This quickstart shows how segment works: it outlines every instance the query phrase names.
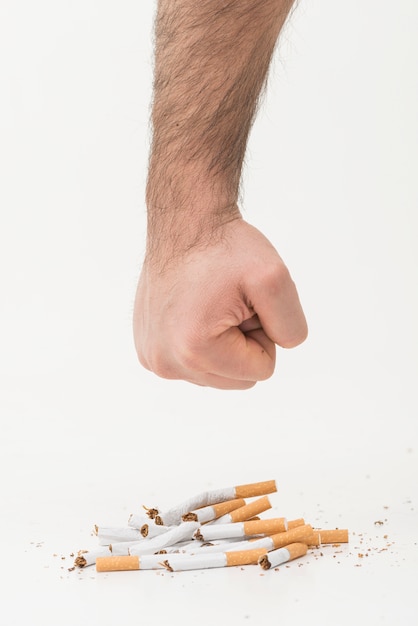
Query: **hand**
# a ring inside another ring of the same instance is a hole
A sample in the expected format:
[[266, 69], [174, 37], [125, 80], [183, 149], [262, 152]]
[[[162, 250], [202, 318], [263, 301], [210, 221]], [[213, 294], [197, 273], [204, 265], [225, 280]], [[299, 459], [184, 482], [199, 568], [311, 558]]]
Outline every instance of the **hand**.
[[138, 357], [143, 366], [163, 378], [180, 379], [201, 385], [222, 389], [246, 389], [271, 376], [275, 369], [276, 345], [286, 348], [295, 347], [304, 341], [307, 335], [307, 325], [295, 286], [286, 267], [275, 249], [262, 233], [239, 217], [219, 227], [215, 236], [174, 258], [161, 271], [161, 264], [146, 259], [139, 279], [134, 310], [134, 338]]

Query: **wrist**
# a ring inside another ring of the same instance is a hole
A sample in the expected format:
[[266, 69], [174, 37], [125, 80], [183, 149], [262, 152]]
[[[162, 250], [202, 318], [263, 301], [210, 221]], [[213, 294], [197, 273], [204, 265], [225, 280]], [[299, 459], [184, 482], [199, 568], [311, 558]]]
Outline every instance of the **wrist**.
[[193, 249], [204, 248], [218, 239], [221, 235], [223, 226], [230, 222], [241, 218], [241, 214], [235, 201], [227, 205], [217, 204], [212, 198], [206, 198], [195, 202], [191, 201], [188, 205], [178, 205], [170, 204], [161, 205], [147, 204], [147, 230], [146, 261], [158, 269], [163, 269], [177, 260], [182, 258]]

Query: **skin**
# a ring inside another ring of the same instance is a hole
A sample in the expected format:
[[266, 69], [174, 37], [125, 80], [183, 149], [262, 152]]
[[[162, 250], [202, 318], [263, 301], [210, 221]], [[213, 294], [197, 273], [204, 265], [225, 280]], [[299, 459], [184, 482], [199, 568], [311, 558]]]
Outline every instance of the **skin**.
[[133, 319], [135, 347], [141, 364], [159, 376], [222, 389], [247, 389], [273, 375], [276, 359], [276, 345], [290, 349], [303, 342], [307, 335], [307, 326], [296, 288], [282, 259], [266, 237], [242, 218], [237, 201], [242, 167], [248, 136], [278, 36], [293, 3], [286, 0], [202, 0], [198, 3], [191, 0], [159, 0], [156, 20], [156, 41], [153, 116], [153, 136], [147, 186], [147, 248], [137, 287]]

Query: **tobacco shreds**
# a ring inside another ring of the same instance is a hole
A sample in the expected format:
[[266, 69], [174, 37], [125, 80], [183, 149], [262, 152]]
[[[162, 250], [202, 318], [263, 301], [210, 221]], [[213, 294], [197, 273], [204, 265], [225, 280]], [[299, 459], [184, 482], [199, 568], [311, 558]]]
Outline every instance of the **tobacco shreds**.
[[270, 569], [271, 565], [268, 559], [267, 555], [265, 555], [259, 560], [259, 564], [263, 570], [267, 570]]
[[187, 521], [191, 521], [195, 522], [198, 521], [198, 517], [196, 513], [192, 512], [191, 512], [184, 514], [182, 517], [182, 521], [186, 522]]
[[148, 536], [149, 531], [149, 527], [148, 524], [144, 524], [141, 528], [140, 531], [141, 534], [144, 538]]

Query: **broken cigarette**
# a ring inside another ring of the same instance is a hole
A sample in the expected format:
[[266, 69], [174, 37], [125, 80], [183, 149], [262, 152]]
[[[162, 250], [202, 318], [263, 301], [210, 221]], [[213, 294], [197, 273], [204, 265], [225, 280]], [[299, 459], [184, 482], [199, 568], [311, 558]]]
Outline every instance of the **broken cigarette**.
[[96, 525], [95, 528], [95, 533], [98, 537], [99, 545], [105, 546], [115, 542], [125, 542], [140, 541], [144, 539], [144, 536], [142, 535], [140, 530], [132, 527], [100, 527]]
[[240, 566], [253, 564], [257, 564], [260, 557], [267, 553], [264, 548], [251, 550], [218, 552], [207, 554], [202, 553], [191, 555], [170, 555], [167, 559], [163, 561], [163, 565], [170, 571], [178, 571], [215, 568], [233, 566]]
[[271, 518], [271, 519], [242, 522], [237, 522], [225, 524], [209, 524], [199, 528], [196, 532], [194, 536], [201, 541], [209, 541], [221, 539], [225, 539], [239, 537], [246, 537], [256, 535], [272, 535], [278, 533], [284, 533], [287, 527], [285, 518]]
[[97, 572], [124, 571], [129, 571], [145, 569], [160, 569], [165, 568], [161, 561], [164, 559], [164, 555], [158, 554], [151, 554], [147, 555], [135, 556], [130, 555], [126, 556], [118, 556], [98, 557], [96, 560], [96, 568]]
[[97, 548], [90, 550], [79, 550], [73, 564], [77, 567], [82, 568], [93, 565], [98, 557], [102, 557], [111, 556], [111, 551], [109, 546], [105, 546]]
[[271, 480], [225, 488], [208, 491], [203, 492], [191, 498], [164, 512], [161, 512], [156, 509], [147, 509], [149, 516], [152, 511], [152, 515], [159, 515], [164, 525], [170, 526], [178, 524], [182, 520], [182, 516], [187, 513], [196, 509], [216, 504], [238, 498], [247, 498], [263, 496], [277, 491], [276, 480]]
[[261, 513], [271, 508], [271, 504], [268, 496], [264, 496], [250, 503], [244, 503], [244, 505], [231, 511], [215, 520], [212, 524], [217, 524], [235, 522], [240, 522], [247, 521]]
[[262, 569], [267, 570], [272, 567], [276, 567], [291, 560], [304, 556], [307, 552], [307, 545], [302, 543], [294, 543], [287, 546], [269, 552], [259, 557], [258, 562]]
[[194, 510], [187, 513], [182, 516], [182, 521], [197, 521], [203, 524], [217, 519], [227, 514], [236, 509], [241, 508], [246, 504], [244, 499], [240, 498], [241, 499], [235, 499]]

